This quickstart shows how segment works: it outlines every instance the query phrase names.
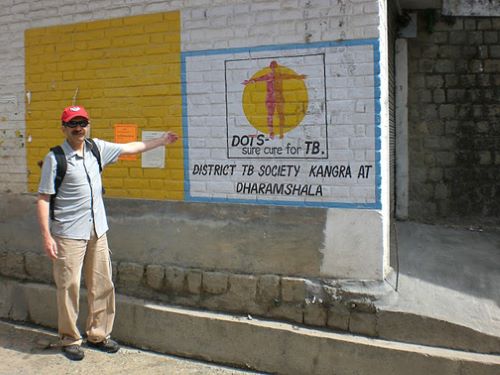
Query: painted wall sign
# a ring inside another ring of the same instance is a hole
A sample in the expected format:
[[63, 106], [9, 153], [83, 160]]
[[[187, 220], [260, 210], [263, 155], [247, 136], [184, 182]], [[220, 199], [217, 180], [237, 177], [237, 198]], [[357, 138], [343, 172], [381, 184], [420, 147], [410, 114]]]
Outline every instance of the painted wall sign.
[[185, 199], [193, 201], [232, 201], [242, 203], [305, 205], [327, 207], [380, 208], [380, 122], [379, 53], [377, 40], [357, 40], [342, 42], [325, 42], [302, 45], [288, 45], [235, 49], [186, 52], [182, 54], [183, 84], [183, 120], [185, 159]]

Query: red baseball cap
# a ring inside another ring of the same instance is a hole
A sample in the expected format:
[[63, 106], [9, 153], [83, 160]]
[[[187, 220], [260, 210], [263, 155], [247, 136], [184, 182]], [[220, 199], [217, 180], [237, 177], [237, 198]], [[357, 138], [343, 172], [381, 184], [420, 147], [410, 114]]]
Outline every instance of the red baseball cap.
[[76, 117], [83, 117], [88, 120], [90, 118], [89, 117], [86, 111], [83, 107], [77, 106], [69, 106], [71, 107], [66, 107], [63, 112], [61, 118], [63, 122], [68, 122], [72, 119]]

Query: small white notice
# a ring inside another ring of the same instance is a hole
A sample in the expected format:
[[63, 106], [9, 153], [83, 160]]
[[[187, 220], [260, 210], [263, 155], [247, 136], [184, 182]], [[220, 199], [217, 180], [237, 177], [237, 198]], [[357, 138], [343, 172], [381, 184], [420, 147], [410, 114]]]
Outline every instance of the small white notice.
[[[142, 153], [142, 168], [165, 168], [165, 146], [161, 146], [152, 150]], [[145, 141], [157, 138], [163, 135], [165, 132], [153, 131], [142, 131], [142, 141]]]

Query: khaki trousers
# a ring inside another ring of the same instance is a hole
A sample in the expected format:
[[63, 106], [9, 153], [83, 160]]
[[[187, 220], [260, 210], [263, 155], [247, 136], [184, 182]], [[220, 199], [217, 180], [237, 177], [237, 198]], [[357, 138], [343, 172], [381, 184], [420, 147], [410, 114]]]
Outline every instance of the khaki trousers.
[[57, 289], [58, 321], [58, 330], [62, 345], [81, 345], [82, 338], [76, 324], [79, 311], [79, 297], [82, 266], [84, 271], [85, 284], [87, 289], [88, 313], [86, 324], [86, 334], [89, 341], [99, 342], [109, 338], [113, 325], [115, 313], [115, 294], [112, 279], [110, 255], [106, 234], [97, 239], [94, 230], [90, 240], [75, 240], [54, 236], [58, 252], [58, 258], [53, 261], [53, 274]]

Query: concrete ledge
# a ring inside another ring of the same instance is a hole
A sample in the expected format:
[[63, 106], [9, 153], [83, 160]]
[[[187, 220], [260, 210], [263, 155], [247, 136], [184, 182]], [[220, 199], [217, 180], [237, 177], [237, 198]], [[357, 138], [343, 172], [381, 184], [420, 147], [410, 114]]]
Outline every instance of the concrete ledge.
[[500, 354], [500, 337], [495, 336], [474, 330], [468, 327], [446, 321], [401, 311], [382, 310], [377, 312], [377, 318], [376, 329], [378, 338], [394, 340], [405, 342], [418, 343], [422, 345], [427, 345], [452, 349], [476, 352], [477, 353]]
[[[113, 334], [116, 339], [132, 345], [160, 352], [201, 359], [280, 374], [351, 374], [355, 373], [386, 374], [436, 374], [445, 375], [450, 374], [491, 375], [500, 373], [500, 356], [470, 353], [439, 348], [400, 343], [304, 328], [288, 324], [186, 309], [155, 304], [136, 298], [117, 296], [117, 318]], [[39, 324], [54, 327], [56, 319], [55, 290], [52, 286], [30, 283], [21, 283], [4, 279], [0, 285], [0, 317], [15, 319], [11, 312], [16, 312], [17, 317]]]

